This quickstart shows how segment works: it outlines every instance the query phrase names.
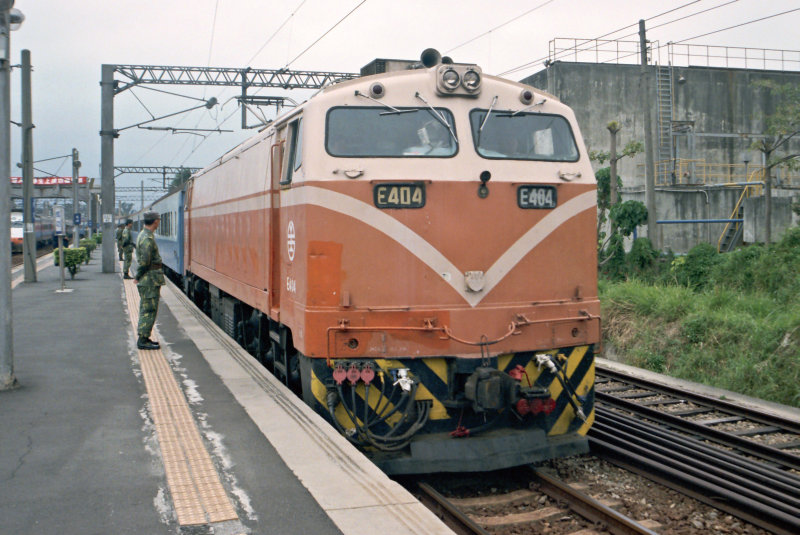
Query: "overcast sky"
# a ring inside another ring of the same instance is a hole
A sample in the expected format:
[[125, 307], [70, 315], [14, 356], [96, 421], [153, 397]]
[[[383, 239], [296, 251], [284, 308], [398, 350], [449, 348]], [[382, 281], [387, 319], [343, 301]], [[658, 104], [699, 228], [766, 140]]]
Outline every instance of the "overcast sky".
[[[798, 0], [605, 0], [282, 0], [17, 0], [15, 6], [27, 17], [21, 28], [12, 34], [11, 63], [18, 64], [22, 48], [31, 50], [33, 67], [34, 160], [70, 154], [73, 146], [80, 151], [83, 175], [99, 177], [100, 149], [100, 64], [116, 64], [274, 68], [353, 72], [375, 58], [417, 59], [424, 48], [433, 47], [461, 62], [476, 62], [487, 72], [519, 80], [542, 69], [553, 38], [594, 38], [636, 40], [638, 19], [647, 19], [648, 39], [666, 45], [800, 7]], [[199, 110], [153, 123], [157, 126], [230, 129], [235, 132], [203, 136], [134, 129], [124, 131], [114, 144], [116, 166], [203, 166], [253, 133], [241, 130], [235, 101], [225, 102], [240, 91], [213, 87], [149, 86], [195, 97], [218, 97], [221, 107]], [[793, 12], [692, 40], [686, 43], [800, 51], [800, 11]], [[122, 93], [115, 98], [115, 128], [122, 128], [151, 118], [145, 107], [157, 117], [194, 106], [198, 102], [139, 89]], [[71, 173], [67, 159], [38, 163], [36, 176]], [[116, 181], [121, 186], [156, 185], [156, 181], [141, 175], [124, 175]], [[19, 70], [12, 73], [12, 119], [19, 121]], [[15, 164], [20, 160], [19, 129], [12, 127], [12, 174], [19, 174]], [[312, 91], [261, 91], [261, 95], [285, 95], [302, 102]], [[264, 108], [267, 118], [275, 118], [275, 108]], [[531, 66], [510, 74], [502, 74], [530, 62]], [[680, 6], [687, 6], [662, 16], [655, 16]], [[329, 33], [310, 49], [305, 50], [330, 29]]]

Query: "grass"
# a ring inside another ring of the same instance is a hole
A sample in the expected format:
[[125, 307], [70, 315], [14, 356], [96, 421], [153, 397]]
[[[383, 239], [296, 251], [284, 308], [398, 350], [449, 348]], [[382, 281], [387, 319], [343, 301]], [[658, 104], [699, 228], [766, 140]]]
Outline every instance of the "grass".
[[680, 275], [671, 282], [666, 278], [651, 277], [650, 282], [634, 279], [623, 281], [601, 281], [600, 294], [602, 305], [604, 345], [610, 345], [624, 362], [669, 375], [800, 408], [800, 228], [772, 246], [749, 248], [708, 261], [706, 256], [700, 269], [689, 265], [689, 276], [679, 285]]

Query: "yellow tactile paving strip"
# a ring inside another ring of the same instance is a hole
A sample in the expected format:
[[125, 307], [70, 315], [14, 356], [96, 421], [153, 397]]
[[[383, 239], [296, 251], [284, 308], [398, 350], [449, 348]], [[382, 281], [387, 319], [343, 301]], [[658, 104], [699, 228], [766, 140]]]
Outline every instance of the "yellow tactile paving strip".
[[[210, 456], [204, 445], [184, 395], [177, 383], [170, 367], [160, 350], [138, 350], [140, 363], [151, 406], [152, 415], [177, 518], [180, 525], [192, 525], [212, 523], [239, 519], [221, 483]], [[138, 323], [139, 301], [138, 291], [131, 279], [124, 282], [131, 321], [135, 329]]]

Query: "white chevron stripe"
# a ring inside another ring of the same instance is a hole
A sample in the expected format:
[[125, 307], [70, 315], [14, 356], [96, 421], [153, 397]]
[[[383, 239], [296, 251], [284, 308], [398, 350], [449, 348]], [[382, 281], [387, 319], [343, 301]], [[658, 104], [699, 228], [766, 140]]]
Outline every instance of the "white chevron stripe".
[[555, 209], [529, 230], [502, 255], [486, 273], [486, 284], [481, 292], [471, 293], [466, 291], [466, 284], [464, 276], [458, 268], [433, 246], [412, 230], [380, 209], [341, 193], [313, 186], [305, 186], [281, 191], [281, 208], [306, 204], [322, 207], [357, 219], [383, 233], [401, 245], [436, 272], [472, 307], [477, 306], [490, 291], [537, 245], [565, 222], [582, 212], [596, 206], [596, 191], [590, 191], [568, 201]]

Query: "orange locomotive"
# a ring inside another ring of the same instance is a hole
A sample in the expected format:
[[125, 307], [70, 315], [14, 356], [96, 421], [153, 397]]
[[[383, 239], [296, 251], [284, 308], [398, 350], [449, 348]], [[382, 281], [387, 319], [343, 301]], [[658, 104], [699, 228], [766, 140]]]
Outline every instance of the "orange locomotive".
[[389, 473], [489, 470], [587, 451], [585, 435], [594, 418], [594, 349], [601, 339], [596, 271], [596, 183], [573, 112], [552, 96], [518, 83], [485, 75], [477, 65], [444, 62], [430, 49], [414, 68], [368, 76], [330, 86], [194, 176], [186, 189], [183, 285], [190, 296], [247, 349]]

